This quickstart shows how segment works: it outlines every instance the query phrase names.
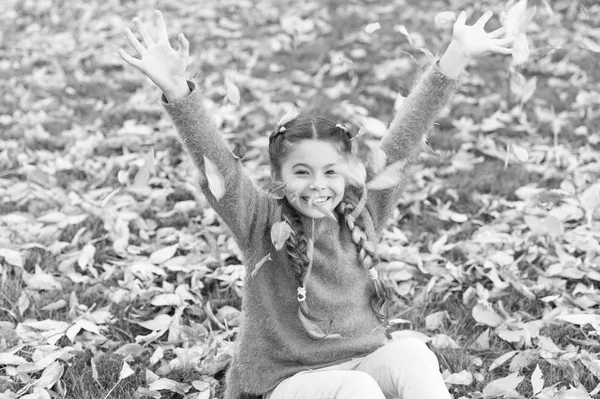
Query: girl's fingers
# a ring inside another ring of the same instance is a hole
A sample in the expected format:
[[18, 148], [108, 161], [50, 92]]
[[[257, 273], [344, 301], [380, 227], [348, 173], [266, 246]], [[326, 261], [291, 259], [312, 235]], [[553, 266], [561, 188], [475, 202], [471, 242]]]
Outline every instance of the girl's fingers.
[[506, 28], [504, 27], [502, 27], [493, 31], [488, 34], [488, 37], [492, 39], [495, 39], [502, 36], [506, 32]]
[[131, 56], [122, 49], [118, 49], [117, 51], [119, 55], [124, 61], [133, 66], [139, 69], [141, 69], [141, 60], [135, 58]]
[[513, 43], [514, 41], [514, 39], [510, 37], [502, 39], [498, 39], [493, 41], [494, 45], [498, 46], [505, 47]]
[[141, 35], [143, 39], [145, 45], [148, 47], [152, 46], [154, 43], [154, 39], [153, 41], [152, 37], [141, 20], [137, 17], [136, 16], [133, 20], [133, 21]]
[[462, 26], [464, 26], [466, 22], [467, 16], [465, 11], [462, 11], [459, 15], [455, 23], [455, 25]]
[[510, 55], [512, 54], [512, 50], [513, 49], [504, 47], [496, 46], [492, 46], [491, 49], [492, 52], [501, 54]]
[[187, 59], [189, 56], [189, 42], [185, 37], [183, 33], [180, 33], [178, 37], [178, 42], [179, 40], [180, 47], [179, 51], [180, 51], [182, 56]]
[[124, 33], [127, 39], [134, 49], [138, 54], [138, 55], [142, 56], [145, 50], [145, 48], [134, 35], [132, 31], [128, 28], [124, 28]]
[[155, 10], [156, 22], [158, 30], [158, 36], [168, 42], [168, 35], [167, 31], [162, 14], [159, 10]]
[[476, 27], [483, 28], [485, 25], [493, 15], [493, 12], [491, 11], [487, 11], [484, 15], [480, 17], [478, 21], [473, 25]]

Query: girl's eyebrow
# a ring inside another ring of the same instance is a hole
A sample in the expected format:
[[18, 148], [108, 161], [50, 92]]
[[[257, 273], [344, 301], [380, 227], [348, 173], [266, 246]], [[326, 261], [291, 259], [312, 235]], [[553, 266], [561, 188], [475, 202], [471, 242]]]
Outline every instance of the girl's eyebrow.
[[[311, 169], [310, 166], [304, 163], [298, 163], [293, 165], [293, 167], [296, 167], [301, 166], [305, 167], [309, 169]], [[331, 163], [324, 166], [323, 169], [331, 167], [336, 165], [336, 163]]]

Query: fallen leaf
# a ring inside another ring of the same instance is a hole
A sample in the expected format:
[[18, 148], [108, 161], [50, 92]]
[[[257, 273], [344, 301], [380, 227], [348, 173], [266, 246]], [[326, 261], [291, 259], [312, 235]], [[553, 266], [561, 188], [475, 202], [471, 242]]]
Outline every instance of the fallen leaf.
[[513, 373], [506, 377], [494, 380], [486, 385], [482, 393], [484, 398], [491, 398], [500, 396], [505, 397], [511, 395], [516, 398], [518, 394], [515, 391], [516, 387], [520, 384], [524, 377], [517, 374], [519, 373]]
[[231, 79], [227, 78], [225, 80], [227, 91], [226, 97], [229, 102], [235, 105], [239, 105], [240, 103], [240, 93], [239, 88], [235, 85]]
[[541, 392], [544, 387], [544, 381], [542, 377], [542, 373], [539, 367], [539, 365], [536, 365], [536, 367], [531, 377], [531, 382], [533, 390], [533, 394], [536, 395], [540, 392]]
[[134, 372], [128, 364], [127, 362], [123, 362], [122, 368], [119, 374], [119, 380], [122, 380], [134, 374]]
[[132, 185], [133, 188], [142, 188], [147, 186], [153, 166], [154, 162], [154, 150], [151, 146], [144, 158], [144, 162], [141, 168], [137, 172]]
[[150, 255], [149, 259], [151, 263], [156, 264], [161, 264], [167, 261], [173, 257], [179, 248], [179, 244], [174, 244], [160, 249], [155, 251]]

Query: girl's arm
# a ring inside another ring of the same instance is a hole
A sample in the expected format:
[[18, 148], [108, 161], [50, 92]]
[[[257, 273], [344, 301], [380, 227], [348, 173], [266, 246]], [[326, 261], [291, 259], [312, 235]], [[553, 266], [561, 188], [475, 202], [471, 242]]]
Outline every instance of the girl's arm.
[[[177, 52], [170, 47], [162, 13], [155, 11], [158, 38], [156, 42], [138, 17], [133, 20], [145, 44], [140, 43], [129, 29], [125, 30], [125, 36], [142, 59], [133, 58], [120, 48], [118, 52], [124, 61], [146, 74], [163, 92], [163, 104], [173, 121], [184, 145], [200, 172], [200, 186], [209, 203], [228, 225], [241, 248], [247, 248], [264, 234], [271, 203], [263, 192], [258, 190], [249, 177], [244, 173], [241, 163], [233, 154], [215, 127], [202, 102], [202, 96], [194, 84], [186, 80], [185, 73], [189, 56], [189, 43], [182, 33], [178, 36], [179, 48]], [[210, 189], [206, 173], [205, 157], [215, 166], [223, 177], [225, 188], [223, 196], [218, 200]]]
[[[511, 50], [507, 46], [512, 43], [512, 38], [501, 38], [505, 33], [504, 27], [488, 34], [483, 28], [494, 13], [488, 11], [472, 26], [465, 26], [466, 13], [462, 11], [454, 25], [453, 39], [445, 53], [437, 63], [431, 65], [419, 80], [412, 92], [405, 100], [396, 114], [380, 144], [387, 157], [385, 162], [389, 165], [402, 160], [413, 161], [419, 151], [423, 136], [432, 125], [436, 116], [446, 104], [459, 85], [459, 76], [470, 59], [485, 53], [511, 54]], [[402, 184], [385, 190], [369, 190], [367, 206], [377, 230], [381, 229], [397, 203], [402, 189]]]

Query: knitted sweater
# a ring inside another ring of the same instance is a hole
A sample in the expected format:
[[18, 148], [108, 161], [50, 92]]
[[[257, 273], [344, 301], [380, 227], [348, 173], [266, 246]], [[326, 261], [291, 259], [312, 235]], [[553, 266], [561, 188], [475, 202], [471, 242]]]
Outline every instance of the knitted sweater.
[[[346, 224], [328, 218], [316, 219], [312, 272], [306, 286], [308, 304], [316, 317], [333, 321], [332, 332], [340, 334], [342, 338], [313, 340], [307, 335], [298, 318], [296, 294], [297, 283], [285, 250], [277, 251], [271, 241], [270, 232], [272, 224], [282, 220], [280, 203], [255, 185], [243, 171], [241, 162], [236, 159], [216, 129], [202, 103], [202, 96], [193, 84], [189, 83], [192, 93], [185, 98], [168, 103], [163, 99], [163, 104], [173, 121], [189, 154], [200, 171], [200, 186], [209, 203], [229, 227], [243, 255], [247, 269], [242, 307], [242, 321], [231, 364], [227, 373], [225, 399], [233, 399], [266, 393], [283, 380], [301, 371], [332, 365], [368, 354], [387, 343], [385, 332], [372, 311], [369, 302], [374, 287], [367, 271], [358, 263], [356, 247]], [[397, 113], [381, 143], [389, 164], [416, 154], [423, 135], [432, 124], [435, 117], [458, 85], [458, 80], [450, 79], [432, 63]], [[374, 243], [399, 199], [400, 187], [369, 192], [368, 202], [361, 215], [368, 239]], [[223, 175], [225, 182], [225, 194], [218, 202], [209, 189], [204, 170], [204, 156], [211, 160]], [[254, 277], [249, 277], [255, 265], [269, 253], [270, 258]], [[304, 232], [310, 232], [312, 220], [303, 216]]]

